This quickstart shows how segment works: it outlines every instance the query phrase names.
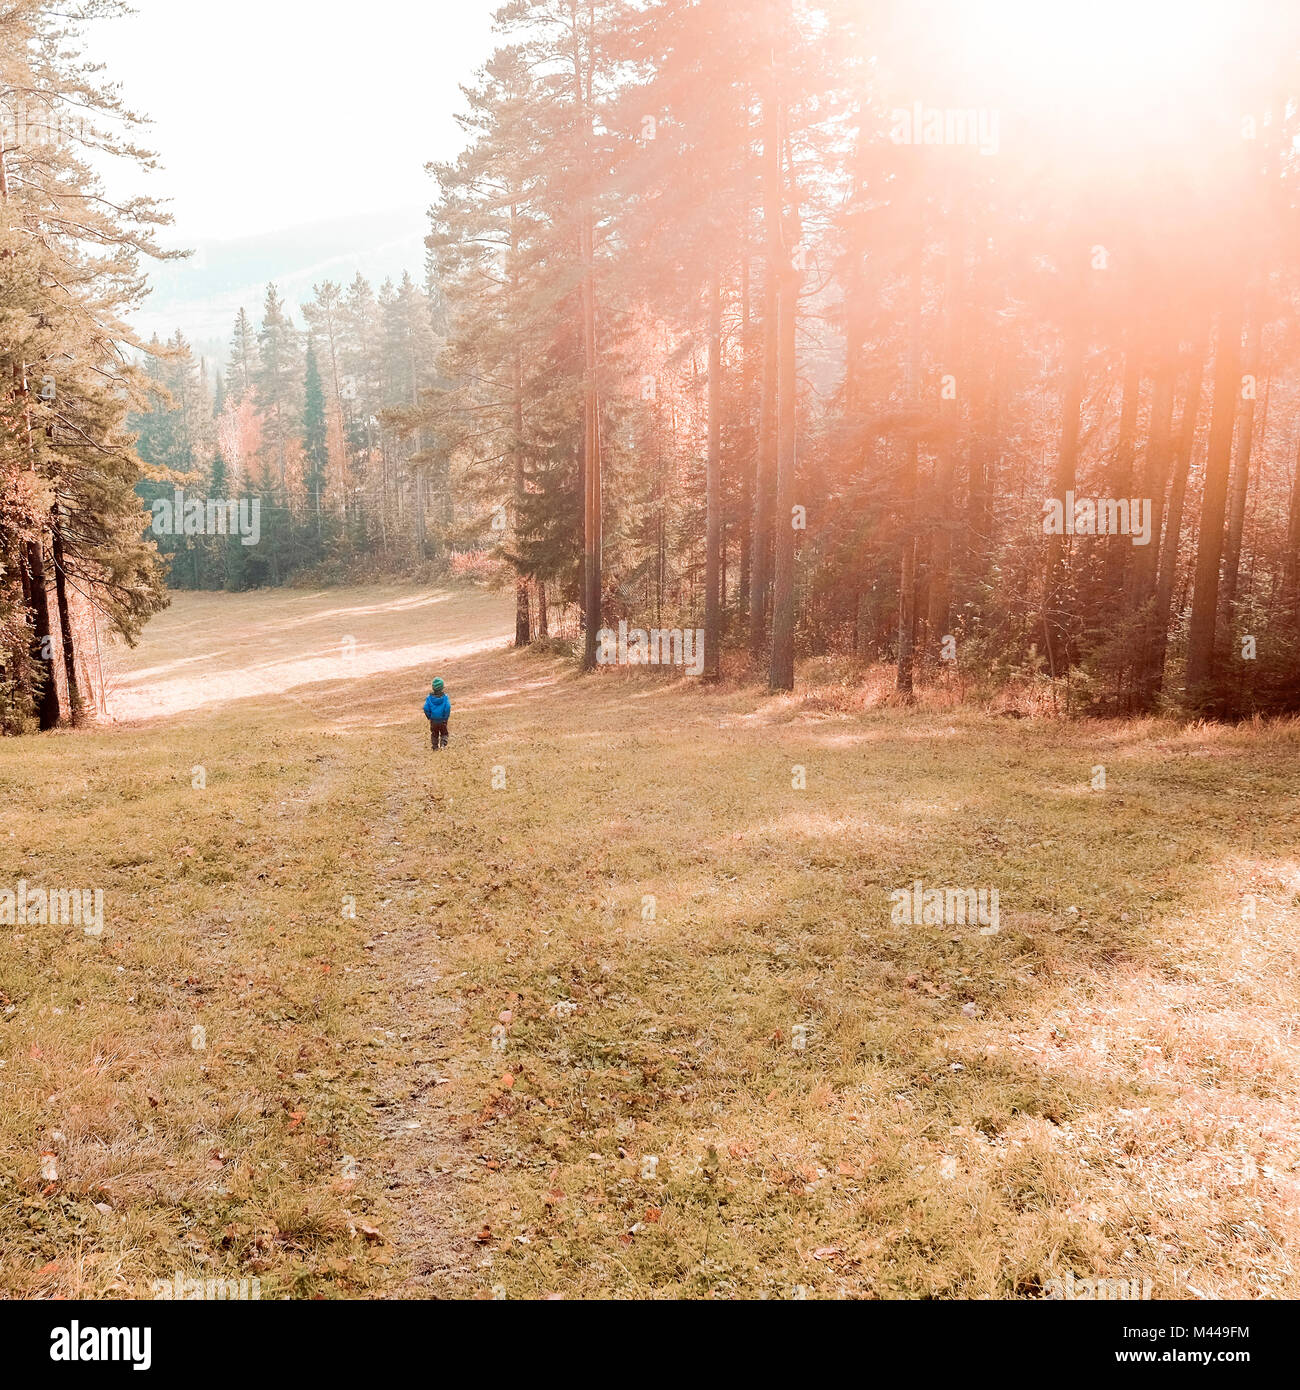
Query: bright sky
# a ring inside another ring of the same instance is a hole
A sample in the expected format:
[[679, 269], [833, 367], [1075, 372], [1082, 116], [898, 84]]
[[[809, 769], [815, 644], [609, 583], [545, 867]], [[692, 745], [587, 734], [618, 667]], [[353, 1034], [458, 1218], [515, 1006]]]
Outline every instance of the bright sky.
[[87, 27], [87, 50], [123, 88], [129, 105], [154, 119], [146, 144], [160, 152], [165, 167], [137, 191], [172, 197], [176, 245], [256, 234], [357, 213], [426, 204], [433, 187], [423, 164], [452, 156], [464, 143], [452, 115], [463, 106], [459, 87], [491, 53], [490, 19], [502, 0], [238, 0], [206, 5], [193, 0], [133, 0], [136, 16]]

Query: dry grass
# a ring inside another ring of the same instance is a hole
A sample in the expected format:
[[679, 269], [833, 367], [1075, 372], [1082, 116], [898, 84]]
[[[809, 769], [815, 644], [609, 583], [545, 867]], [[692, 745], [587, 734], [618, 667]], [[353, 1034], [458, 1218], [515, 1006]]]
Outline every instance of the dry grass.
[[[792, 699], [621, 672], [582, 679], [556, 657], [506, 652], [508, 600], [371, 591], [182, 598], [123, 666], [118, 697], [136, 724], [0, 745], [0, 881], [105, 888], [105, 935], [31, 926], [0, 938], [0, 1184], [5, 1291], [20, 1296], [137, 1294], [174, 1273], [262, 1277], [265, 1295], [431, 1293], [453, 1296], [1035, 1296], [1053, 1276], [1150, 1278], [1156, 1297], [1297, 1295], [1296, 950], [1300, 913], [1300, 727], [1015, 721], [964, 708], [851, 708], [833, 681]], [[999, 889], [1002, 929], [891, 925], [888, 894], [913, 881]], [[452, 748], [434, 760], [417, 710], [434, 660], [455, 701]], [[57, 1182], [39, 1178], [44, 1149], [56, 1152]], [[349, 635], [359, 653], [345, 669], [334, 655]]]

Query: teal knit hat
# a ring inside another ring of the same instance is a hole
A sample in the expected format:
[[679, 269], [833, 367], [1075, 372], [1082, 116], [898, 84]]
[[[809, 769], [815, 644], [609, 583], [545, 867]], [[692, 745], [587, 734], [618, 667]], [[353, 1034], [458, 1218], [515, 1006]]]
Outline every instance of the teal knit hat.
[[441, 694], [444, 689], [444, 681], [440, 678], [435, 678], [432, 683], [432, 691], [436, 694]]

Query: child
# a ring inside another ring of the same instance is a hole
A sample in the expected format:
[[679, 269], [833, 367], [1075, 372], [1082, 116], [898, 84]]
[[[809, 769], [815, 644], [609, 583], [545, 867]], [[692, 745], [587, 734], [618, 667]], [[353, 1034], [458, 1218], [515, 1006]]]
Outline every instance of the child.
[[451, 702], [444, 692], [444, 681], [440, 678], [433, 679], [431, 695], [427, 696], [423, 706], [423, 713], [430, 722], [432, 742], [432, 746], [435, 751], [447, 746], [449, 741], [448, 726], [451, 710]]

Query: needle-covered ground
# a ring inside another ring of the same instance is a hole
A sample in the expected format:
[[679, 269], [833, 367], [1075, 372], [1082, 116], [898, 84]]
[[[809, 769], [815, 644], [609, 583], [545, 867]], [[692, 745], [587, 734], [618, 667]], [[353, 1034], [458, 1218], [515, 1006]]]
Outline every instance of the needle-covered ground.
[[[638, 671], [581, 676], [559, 657], [509, 650], [510, 599], [481, 593], [380, 589], [181, 596], [115, 664], [116, 725], [0, 743], [0, 889], [102, 889], [103, 934], [31, 921], [0, 926], [0, 1292], [13, 1296], [149, 1296], [154, 1280], [258, 1278], [261, 1296], [1040, 1297], [1053, 1278], [1149, 1280], [1153, 1297], [1298, 1296], [1297, 943], [1300, 938], [1300, 725], [1219, 727], [1016, 720], [972, 709], [866, 709], [850, 686], [786, 697]], [[892, 922], [891, 891], [923, 887], [998, 889], [999, 927]], [[419, 706], [436, 672], [454, 701], [451, 748], [433, 755]]]

